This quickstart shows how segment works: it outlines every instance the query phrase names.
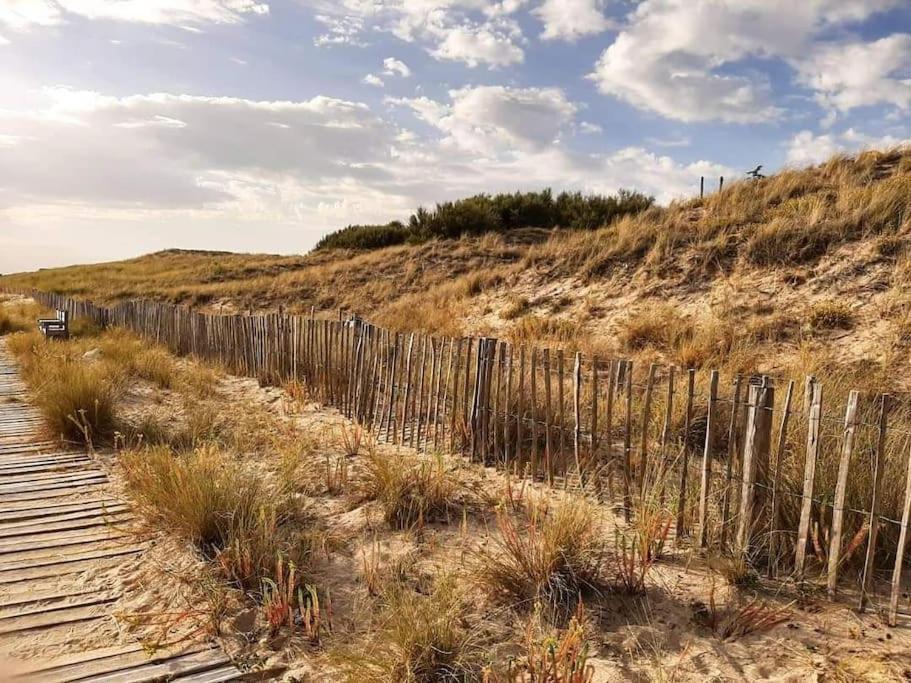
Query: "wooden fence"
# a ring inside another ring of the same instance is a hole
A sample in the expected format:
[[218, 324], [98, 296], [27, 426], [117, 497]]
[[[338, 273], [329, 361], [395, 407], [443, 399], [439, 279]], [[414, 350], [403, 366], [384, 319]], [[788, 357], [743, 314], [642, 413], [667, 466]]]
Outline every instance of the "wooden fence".
[[896, 622], [903, 583], [902, 573], [911, 505], [911, 401], [906, 397], [868, 394], [839, 386], [825, 387], [812, 376], [800, 381], [740, 376], [722, 378], [717, 371], [688, 369], [595, 357], [553, 349], [516, 347], [493, 338], [448, 338], [385, 330], [359, 320], [331, 320], [279, 314], [251, 315], [208, 314], [153, 301], [128, 301], [109, 308], [44, 292], [29, 292], [39, 302], [100, 324], [125, 327], [176, 352], [216, 362], [232, 373], [256, 377], [265, 383], [301, 382], [315, 399], [335, 407], [383, 440], [427, 451], [449, 451], [555, 485], [580, 486], [616, 504], [628, 520], [648, 510], [668, 516], [678, 540], [689, 537], [697, 548], [743, 557], [766, 574], [855, 599], [860, 610], [884, 596], [890, 624]]

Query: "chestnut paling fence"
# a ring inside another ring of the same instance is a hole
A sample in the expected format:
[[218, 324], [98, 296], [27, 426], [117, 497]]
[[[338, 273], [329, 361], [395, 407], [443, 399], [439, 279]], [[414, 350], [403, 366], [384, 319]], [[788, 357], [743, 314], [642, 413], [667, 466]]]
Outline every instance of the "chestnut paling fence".
[[182, 354], [217, 362], [233, 373], [256, 377], [265, 383], [301, 382], [313, 397], [362, 424], [382, 440], [416, 448], [461, 453], [468, 458], [561, 486], [582, 486], [616, 504], [628, 520], [647, 511], [665, 516], [679, 540], [688, 536], [696, 547], [746, 558], [767, 575], [825, 587], [830, 596], [850, 595], [862, 610], [871, 604], [884, 607], [894, 625], [902, 598], [902, 573], [911, 505], [911, 397], [870, 394], [807, 377], [798, 382], [768, 377], [722, 377], [715, 371], [647, 365], [544, 348], [515, 346], [493, 338], [452, 338], [388, 331], [358, 319], [338, 320], [281, 314], [247, 315], [209, 314], [154, 301], [130, 301], [107, 307], [37, 290], [28, 294], [41, 303], [102, 325], [122, 326]]

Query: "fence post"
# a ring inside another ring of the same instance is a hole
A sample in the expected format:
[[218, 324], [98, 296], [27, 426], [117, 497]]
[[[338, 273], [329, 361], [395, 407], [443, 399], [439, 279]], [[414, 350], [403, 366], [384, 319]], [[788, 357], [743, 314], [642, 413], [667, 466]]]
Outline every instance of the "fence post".
[[834, 598], [837, 591], [837, 578], [840, 559], [844, 516], [844, 507], [850, 463], [857, 426], [857, 412], [859, 397], [859, 391], [852, 390], [849, 395], [846, 411], [842, 446], [833, 505], [833, 511], [831, 535], [828, 560], [827, 583], [827, 592], [830, 598]]
[[707, 533], [708, 501], [711, 483], [711, 463], [717, 394], [719, 374], [717, 370], [711, 370], [707, 413], [706, 430], [702, 463], [699, 508], [699, 523], [697, 537], [697, 547], [704, 548], [707, 543]]
[[778, 538], [778, 526], [781, 490], [780, 492], [782, 466], [785, 450], [787, 433], [794, 386], [794, 380], [789, 381], [783, 406], [776, 450], [775, 468], [772, 480], [772, 499], [770, 529], [770, 549], [767, 568], [768, 577], [773, 577], [777, 572], [779, 547]]
[[545, 396], [544, 411], [545, 447], [545, 467], [549, 485], [553, 487], [554, 481], [554, 471], [552, 437], [552, 402], [551, 377], [550, 350], [546, 348], [542, 350], [542, 365], [544, 380], [544, 392]]
[[640, 490], [643, 496], [646, 490], [647, 482], [648, 428], [650, 419], [653, 389], [657, 365], [656, 363], [651, 363], [649, 369], [646, 382], [642, 412], [640, 440], [639, 482]]
[[799, 581], [804, 573], [806, 557], [806, 547], [808, 542], [810, 519], [812, 508], [816, 466], [820, 445], [820, 427], [822, 407], [822, 385], [814, 378], [808, 377], [805, 405], [807, 405], [808, 427], [805, 465], [800, 517], [799, 520], [797, 544], [795, 554], [795, 574]]
[[887, 434], [887, 421], [891, 403], [889, 394], [882, 394], [881, 402], [878, 437], [873, 466], [874, 468], [870, 509], [868, 517], [868, 538], [859, 599], [859, 611], [863, 612], [866, 605], [866, 597], [871, 585], [875, 550], [878, 532], [880, 492], [883, 458]]
[[906, 548], [909, 523], [911, 519], [911, 453], [909, 453], [907, 465], [906, 483], [899, 537], [894, 567], [892, 575], [890, 601], [888, 616], [888, 624], [893, 627], [896, 623], [904, 556]]
[[632, 477], [631, 454], [632, 403], [632, 384], [633, 364], [631, 360], [621, 361], [621, 370], [625, 385], [626, 403], [624, 432], [623, 453], [624, 479], [624, 515], [626, 523], [630, 521], [632, 510], [631, 492], [633, 484]]
[[695, 382], [695, 369], [689, 368], [688, 373], [687, 397], [686, 402], [682, 456], [680, 469], [676, 521], [676, 537], [678, 541], [684, 535], [685, 527], [685, 502], [686, 502], [689, 449], [687, 442], [691, 424]]
[[744, 447], [741, 498], [736, 547], [739, 555], [744, 558], [749, 550], [753, 528], [755, 524], [754, 512], [762, 509], [761, 501], [765, 494], [757, 494], [757, 483], [763, 487], [767, 485], [772, 421], [772, 409], [774, 402], [774, 389], [767, 384], [767, 378], [763, 378], [762, 384], [749, 386], [746, 436]]

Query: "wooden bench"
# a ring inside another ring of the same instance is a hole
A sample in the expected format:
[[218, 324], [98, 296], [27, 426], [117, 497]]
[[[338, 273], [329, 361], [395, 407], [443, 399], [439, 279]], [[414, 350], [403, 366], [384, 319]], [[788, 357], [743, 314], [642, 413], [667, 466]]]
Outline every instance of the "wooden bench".
[[68, 311], [62, 310], [56, 310], [56, 318], [48, 319], [39, 319], [37, 322], [39, 330], [48, 338], [61, 338], [65, 339], [69, 337], [69, 315]]

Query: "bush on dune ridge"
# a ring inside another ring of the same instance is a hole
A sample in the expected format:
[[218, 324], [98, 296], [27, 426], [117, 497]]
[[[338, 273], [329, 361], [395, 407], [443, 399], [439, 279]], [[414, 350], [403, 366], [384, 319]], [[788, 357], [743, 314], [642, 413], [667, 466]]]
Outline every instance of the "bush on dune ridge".
[[490, 195], [481, 194], [459, 200], [439, 203], [431, 211], [422, 207], [410, 216], [407, 225], [397, 221], [382, 225], [352, 225], [323, 237], [316, 246], [317, 250], [336, 248], [361, 249], [374, 249], [405, 243], [417, 243], [440, 238], [457, 238], [463, 235], [478, 235], [490, 232], [501, 232], [529, 227], [592, 230], [608, 224], [617, 217], [638, 213], [652, 206], [654, 199], [638, 192], [621, 189], [616, 195], [609, 196], [562, 192], [554, 198], [550, 188], [539, 192], [519, 192]]

